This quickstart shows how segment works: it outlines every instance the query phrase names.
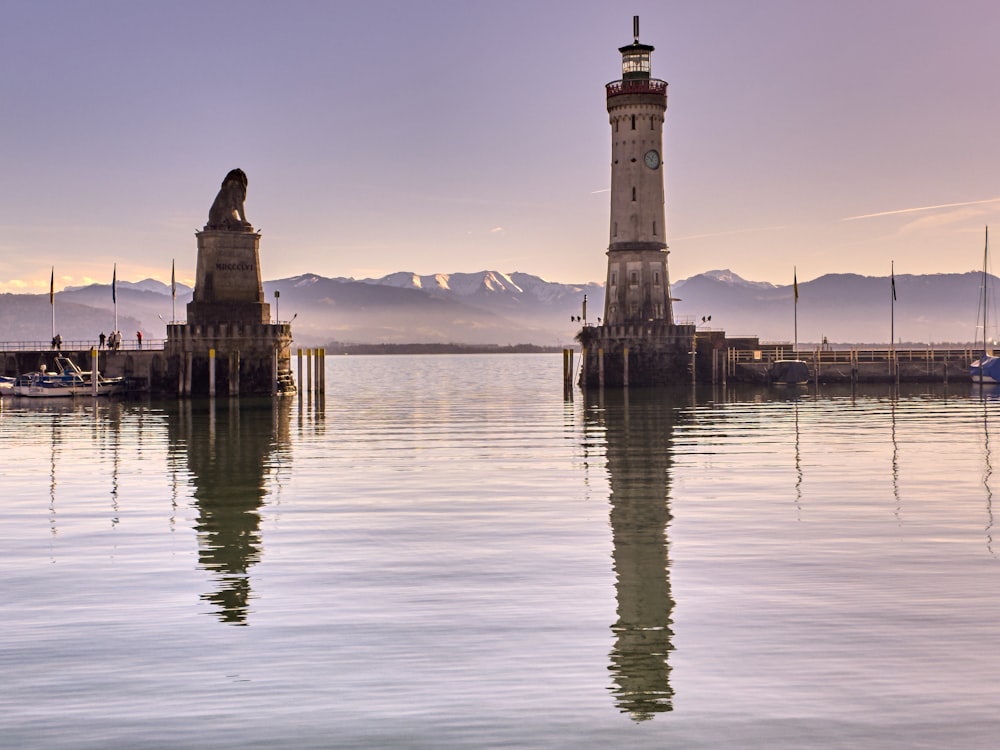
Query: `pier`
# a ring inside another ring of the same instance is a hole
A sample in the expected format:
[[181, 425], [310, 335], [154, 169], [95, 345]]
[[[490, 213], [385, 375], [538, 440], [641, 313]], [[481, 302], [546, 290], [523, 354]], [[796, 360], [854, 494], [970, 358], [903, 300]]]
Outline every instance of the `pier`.
[[806, 362], [809, 368], [811, 382], [824, 383], [867, 382], [971, 382], [968, 365], [981, 355], [981, 349], [965, 348], [954, 349], [918, 348], [898, 349], [894, 348], [874, 349], [849, 348], [835, 349], [820, 347], [794, 350], [790, 345], [764, 345], [754, 348], [727, 348], [723, 368], [713, 368], [712, 382], [731, 380], [742, 382], [769, 382], [768, 372], [772, 363], [778, 360], [796, 359]]
[[276, 351], [272, 358], [273, 371], [269, 374], [252, 373], [264, 381], [251, 391], [240, 387], [241, 377], [247, 378], [247, 363], [254, 360], [242, 356], [239, 350], [228, 352], [221, 358], [214, 348], [209, 350], [204, 375], [205, 389], [192, 391], [191, 383], [181, 376], [193, 371], [193, 367], [182, 368], [179, 355], [169, 353], [164, 340], [143, 341], [142, 348], [135, 339], [123, 341], [119, 349], [100, 348], [94, 342], [76, 341], [64, 342], [60, 350], [39, 342], [0, 342], [0, 375], [12, 377], [44, 369], [56, 371], [55, 359], [58, 355], [68, 357], [84, 371], [96, 370], [104, 377], [126, 377], [127, 391], [132, 394], [166, 398], [196, 395], [225, 395], [233, 397], [244, 395], [322, 395], [325, 390], [325, 348], [297, 349], [297, 378], [302, 387], [296, 387], [291, 368], [281, 370]]

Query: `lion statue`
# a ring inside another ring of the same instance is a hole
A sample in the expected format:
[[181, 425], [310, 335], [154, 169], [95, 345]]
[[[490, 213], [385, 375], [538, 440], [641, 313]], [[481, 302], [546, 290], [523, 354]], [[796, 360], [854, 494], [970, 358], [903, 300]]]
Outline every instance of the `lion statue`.
[[208, 221], [205, 229], [245, 230], [252, 227], [246, 219], [244, 205], [248, 181], [246, 174], [240, 169], [233, 169], [228, 173], [223, 181], [219, 192], [210, 209]]

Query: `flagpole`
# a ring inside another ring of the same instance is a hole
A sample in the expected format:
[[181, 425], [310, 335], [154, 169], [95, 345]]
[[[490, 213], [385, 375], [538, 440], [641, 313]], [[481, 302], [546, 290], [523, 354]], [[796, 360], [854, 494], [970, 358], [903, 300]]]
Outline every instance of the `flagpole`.
[[117, 306], [116, 283], [116, 264], [114, 264], [113, 271], [112, 290], [112, 294], [114, 306], [115, 327], [114, 328], [115, 332], [119, 331], [118, 330], [118, 313]]
[[891, 260], [891, 315], [890, 338], [890, 350], [894, 352], [895, 343], [894, 328], [894, 305], [896, 298], [896, 294], [894, 278], [894, 260]]
[[51, 318], [51, 326], [52, 330], [51, 337], [54, 341], [55, 335], [55, 324], [54, 301], [54, 266], [53, 266], [50, 273], [50, 296]]
[[793, 358], [797, 358], [797, 307], [798, 297], [797, 274], [797, 270], [793, 265], [793, 284], [794, 306], [794, 333], [793, 354]]
[[172, 306], [171, 322], [176, 321], [176, 314], [175, 310], [176, 302], [176, 293], [175, 270], [175, 262], [172, 258], [171, 284]]

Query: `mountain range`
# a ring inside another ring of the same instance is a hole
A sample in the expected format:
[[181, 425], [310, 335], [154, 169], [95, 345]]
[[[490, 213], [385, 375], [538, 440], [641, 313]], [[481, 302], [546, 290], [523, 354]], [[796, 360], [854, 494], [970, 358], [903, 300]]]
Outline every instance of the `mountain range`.
[[[592, 324], [603, 314], [604, 285], [596, 283], [566, 284], [546, 281], [529, 273], [482, 272], [423, 275], [401, 272], [374, 279], [330, 278], [310, 273], [263, 283], [272, 316], [291, 321], [296, 346], [310, 347], [341, 343], [417, 343], [571, 345], [585, 315]], [[694, 322], [700, 328], [724, 329], [730, 336], [757, 336], [763, 341], [792, 341], [796, 329], [800, 343], [887, 343], [891, 332], [897, 340], [912, 343], [964, 343], [981, 338], [981, 272], [867, 278], [856, 274], [830, 274], [797, 284], [798, 301], [793, 287], [747, 280], [728, 270], [713, 270], [673, 283], [674, 311], [678, 322]], [[115, 306], [110, 285], [93, 285], [57, 291], [53, 308], [47, 295], [0, 294], [0, 320], [6, 341], [47, 341], [50, 337], [53, 311], [57, 330], [66, 342], [91, 341], [115, 328]], [[115, 289], [118, 327], [128, 340], [140, 329], [147, 340], [164, 338], [167, 320], [184, 320], [193, 289], [178, 284], [175, 299], [168, 284], [149, 279], [139, 282], [118, 281]]]

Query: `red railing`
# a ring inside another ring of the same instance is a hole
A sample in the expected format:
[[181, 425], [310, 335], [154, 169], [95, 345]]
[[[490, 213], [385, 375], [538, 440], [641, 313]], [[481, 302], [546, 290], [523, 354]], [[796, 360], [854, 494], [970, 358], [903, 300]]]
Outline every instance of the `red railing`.
[[618, 80], [606, 84], [607, 97], [611, 97], [628, 94], [653, 94], [666, 95], [667, 85], [665, 81], [657, 79], [632, 79], [630, 80]]

